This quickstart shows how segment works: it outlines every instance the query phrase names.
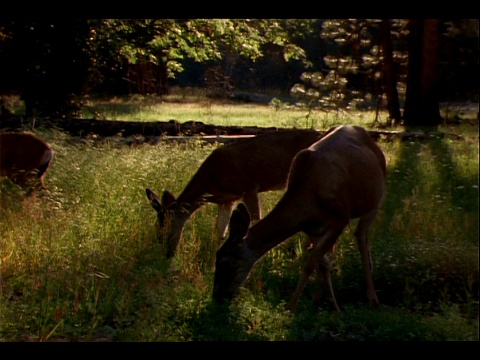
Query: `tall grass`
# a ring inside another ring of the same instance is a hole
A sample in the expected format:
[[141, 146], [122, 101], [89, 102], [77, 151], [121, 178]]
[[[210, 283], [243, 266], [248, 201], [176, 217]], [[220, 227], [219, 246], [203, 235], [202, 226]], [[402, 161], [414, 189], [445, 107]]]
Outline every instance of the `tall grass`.
[[[134, 147], [121, 146], [114, 138], [102, 143], [73, 138], [54, 130], [39, 129], [35, 132], [51, 143], [57, 155], [45, 180], [50, 192], [36, 199], [24, 198], [24, 192], [6, 180], [0, 181], [0, 341], [84, 341], [299, 340], [478, 340], [478, 180], [479, 152], [478, 124], [446, 129], [464, 135], [463, 140], [437, 139], [409, 142], [379, 142], [388, 159], [388, 183], [385, 203], [370, 235], [374, 265], [375, 284], [382, 307], [374, 310], [367, 305], [360, 259], [353, 236], [354, 222], [341, 237], [334, 260], [333, 285], [343, 314], [333, 314], [327, 301], [311, 301], [317, 284], [309, 283], [294, 314], [286, 312], [284, 306], [296, 284], [306, 254], [303, 248], [303, 235], [298, 234], [268, 253], [255, 267], [241, 294], [229, 308], [220, 307], [211, 302], [215, 252], [220, 244], [215, 236], [214, 223], [216, 209], [212, 204], [201, 208], [188, 223], [176, 258], [166, 261], [163, 245], [156, 240], [155, 215], [145, 195], [145, 187], [151, 187], [160, 192], [167, 188], [177, 196], [215, 146], [201, 143], [142, 145]], [[237, 107], [211, 104], [209, 115], [203, 106], [160, 104], [154, 115], [141, 106], [141, 117], [163, 121], [171, 117], [181, 121], [194, 119], [210, 123], [228, 123], [290, 127], [306, 121], [302, 112], [249, 105]], [[319, 130], [343, 121], [367, 126], [372, 114], [350, 118], [321, 114], [313, 120]], [[261, 193], [264, 214], [271, 210], [283, 192]]]

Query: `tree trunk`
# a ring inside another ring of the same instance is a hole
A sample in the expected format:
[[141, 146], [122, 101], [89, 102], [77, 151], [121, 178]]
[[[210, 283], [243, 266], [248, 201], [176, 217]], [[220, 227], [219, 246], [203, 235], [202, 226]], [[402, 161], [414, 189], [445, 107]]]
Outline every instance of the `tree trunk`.
[[387, 102], [387, 108], [391, 125], [396, 125], [400, 122], [401, 118], [400, 106], [399, 101], [397, 87], [397, 82], [395, 76], [393, 56], [393, 48], [391, 34], [391, 24], [389, 19], [383, 19], [381, 25], [381, 42], [383, 58], [383, 71], [382, 78], [384, 93], [386, 94]]
[[440, 19], [424, 19], [423, 49], [422, 80], [421, 78], [423, 107], [424, 113], [425, 125], [435, 126], [441, 123], [441, 119], [440, 114], [438, 98], [438, 69], [440, 42]]
[[169, 93], [168, 82], [168, 72], [167, 63], [162, 61], [158, 64], [157, 69], [158, 91], [158, 95], [162, 95], [161, 96], [170, 94]]
[[438, 54], [440, 42], [439, 19], [411, 19], [409, 22], [409, 36], [407, 88], [405, 106], [403, 117], [407, 127], [420, 127], [424, 126], [428, 127], [437, 126], [440, 122], [440, 116], [437, 91], [438, 75], [437, 64], [438, 66]]
[[423, 20], [419, 19], [410, 19], [408, 23], [408, 28], [409, 32], [408, 39], [408, 50], [407, 85], [405, 104], [403, 116], [406, 126], [415, 125], [416, 122], [421, 112], [421, 83], [420, 83], [422, 67], [422, 34]]

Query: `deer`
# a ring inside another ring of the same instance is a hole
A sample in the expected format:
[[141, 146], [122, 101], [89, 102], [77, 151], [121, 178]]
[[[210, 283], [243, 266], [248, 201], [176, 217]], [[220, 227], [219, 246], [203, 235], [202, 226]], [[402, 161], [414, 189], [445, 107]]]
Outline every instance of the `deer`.
[[182, 233], [187, 222], [198, 209], [208, 203], [216, 204], [218, 208], [218, 213], [216, 221], [216, 233], [221, 240], [225, 238], [231, 214], [236, 203], [242, 199], [250, 214], [252, 221], [257, 221], [263, 216], [259, 197], [259, 193], [267, 191], [285, 189], [291, 162], [298, 151], [306, 148], [320, 139], [322, 134], [313, 129], [292, 129], [271, 132], [240, 140], [231, 144], [217, 147], [204, 161], [177, 198], [169, 190], [164, 190], [161, 199], [151, 188], [146, 188], [146, 195], [153, 209], [157, 212], [158, 236], [161, 240], [165, 239], [167, 259], [173, 257], [182, 238]]
[[44, 178], [54, 156], [54, 152], [50, 144], [35, 135], [28, 133], [14, 133], [6, 132], [0, 134], [0, 177], [6, 177], [19, 186], [27, 190], [29, 195], [34, 195], [37, 189], [41, 189], [48, 191], [45, 185]]
[[354, 219], [359, 219], [354, 233], [360, 254], [367, 286], [367, 297], [371, 305], [376, 306], [380, 305], [373, 283], [373, 264], [367, 234], [382, 204], [385, 195], [386, 177], [386, 161], [383, 152], [363, 127], [346, 125], [332, 128], [317, 142], [297, 154], [292, 162], [286, 190], [274, 208], [262, 219], [250, 227], [250, 215], [246, 206], [240, 202], [233, 212], [230, 221], [230, 234], [216, 253], [214, 279], [212, 299], [218, 303], [229, 302], [238, 295], [240, 289], [248, 279], [253, 267], [266, 253], [298, 232], [306, 233], [307, 241], [311, 247], [296, 288], [286, 308], [289, 312], [295, 310], [303, 290], [313, 272], [316, 272], [319, 285], [324, 281], [334, 311], [340, 312], [334, 293], [330, 274], [331, 268], [327, 254], [333, 251], [339, 237], [350, 222]]

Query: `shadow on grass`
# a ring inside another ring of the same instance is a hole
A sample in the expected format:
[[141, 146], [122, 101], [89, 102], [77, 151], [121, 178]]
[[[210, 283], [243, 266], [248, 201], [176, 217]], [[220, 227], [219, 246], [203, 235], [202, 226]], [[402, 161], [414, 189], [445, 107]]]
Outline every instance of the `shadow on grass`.
[[236, 341], [255, 340], [248, 337], [245, 321], [242, 320], [242, 317], [237, 308], [228, 303], [220, 304], [212, 300], [191, 320], [190, 325], [191, 336], [193, 341]]
[[[478, 176], [462, 176], [459, 172], [452, 150], [445, 139], [433, 137], [426, 140], [403, 142], [399, 143], [400, 149], [399, 158], [395, 165], [387, 170], [387, 195], [382, 208], [383, 233], [374, 236], [379, 237], [388, 237], [392, 247], [383, 245], [385, 256], [391, 249], [390, 258], [399, 266], [382, 266], [380, 272], [377, 270], [375, 282], [377, 290], [382, 289], [379, 294], [380, 302], [396, 306], [407, 306], [415, 309], [424, 308], [437, 309], [442, 302], [478, 302], [478, 266], [474, 277], [475, 269], [465, 269], [461, 258], [457, 258], [450, 254], [445, 255], [439, 249], [448, 245], [435, 238], [423, 238], [430, 233], [421, 229], [430, 226], [445, 227], [444, 231], [437, 230], [440, 236], [450, 240], [449, 228], [439, 218], [446, 209], [472, 216], [476, 213], [478, 218], [478, 186]], [[409, 211], [409, 205], [416, 205], [425, 211], [419, 210], [418, 216], [425, 217], [413, 219], [416, 223], [415, 227], [407, 230], [411, 238], [405, 239], [403, 234], [399, 235], [394, 233], [389, 225], [399, 221], [397, 217]], [[429, 151], [435, 174], [427, 174], [436, 184], [431, 184], [425, 178], [421, 154], [425, 149]], [[464, 238], [456, 240], [455, 246], [461, 249], [465, 246], [475, 245], [478, 238], [478, 226], [475, 234], [465, 234]], [[428, 211], [433, 211], [432, 215], [438, 218], [430, 219]], [[435, 205], [438, 201], [439, 211], [437, 215]], [[418, 237], [418, 244], [411, 240]], [[427, 199], [424, 193], [432, 197]], [[423, 257], [423, 261], [418, 261], [419, 257]], [[446, 204], [441, 201], [451, 201]], [[394, 259], [397, 254], [399, 259]], [[466, 256], [464, 251], [461, 255]]]

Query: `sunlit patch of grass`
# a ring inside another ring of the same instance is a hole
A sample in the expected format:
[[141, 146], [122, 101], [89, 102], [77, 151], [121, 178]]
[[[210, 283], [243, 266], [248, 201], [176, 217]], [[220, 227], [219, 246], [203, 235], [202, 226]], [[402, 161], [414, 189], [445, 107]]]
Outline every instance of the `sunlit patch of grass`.
[[[10, 297], [14, 295], [19, 303], [37, 303], [37, 299], [51, 300], [56, 297], [70, 300], [53, 306], [59, 308], [52, 313], [38, 313], [36, 309], [31, 315], [44, 319], [37, 330], [40, 335], [53, 329], [56, 314], [72, 314], [80, 324], [83, 320], [92, 328], [104, 321], [115, 308], [107, 305], [110, 297], [116, 297], [118, 291], [123, 291], [123, 297], [133, 290], [136, 282], [130, 282], [132, 268], [145, 247], [151, 247], [151, 238], [144, 232], [151, 227], [139, 210], [139, 205], [144, 203], [144, 176], [131, 149], [107, 149], [86, 147], [80, 150], [66, 146], [56, 146], [55, 165], [50, 173], [49, 182], [57, 185], [52, 187], [51, 194], [40, 203], [19, 210], [23, 216], [14, 213], [2, 217], [2, 238], [7, 243], [2, 248], [3, 293]], [[66, 327], [75, 325], [65, 322], [56, 330], [61, 332]], [[30, 317], [25, 315], [19, 325], [30, 322]], [[7, 279], [14, 278], [15, 282]]]
[[[297, 106], [276, 106], [269, 104], [246, 103], [239, 106], [239, 103], [231, 100], [215, 101], [204, 96], [179, 94], [174, 94], [163, 96], [164, 97], [150, 96], [136, 96], [124, 98], [115, 98], [103, 101], [99, 100], [92, 102], [92, 107], [106, 119], [112, 120], [141, 121], [147, 122], [175, 120], [181, 122], [193, 121], [220, 126], [251, 126], [289, 128], [306, 128], [327, 129], [334, 125], [345, 124], [354, 124], [369, 126], [376, 115], [373, 111], [368, 112], [362, 111], [348, 111], [328, 112], [308, 109]], [[380, 113], [381, 117], [386, 118], [386, 114]]]

